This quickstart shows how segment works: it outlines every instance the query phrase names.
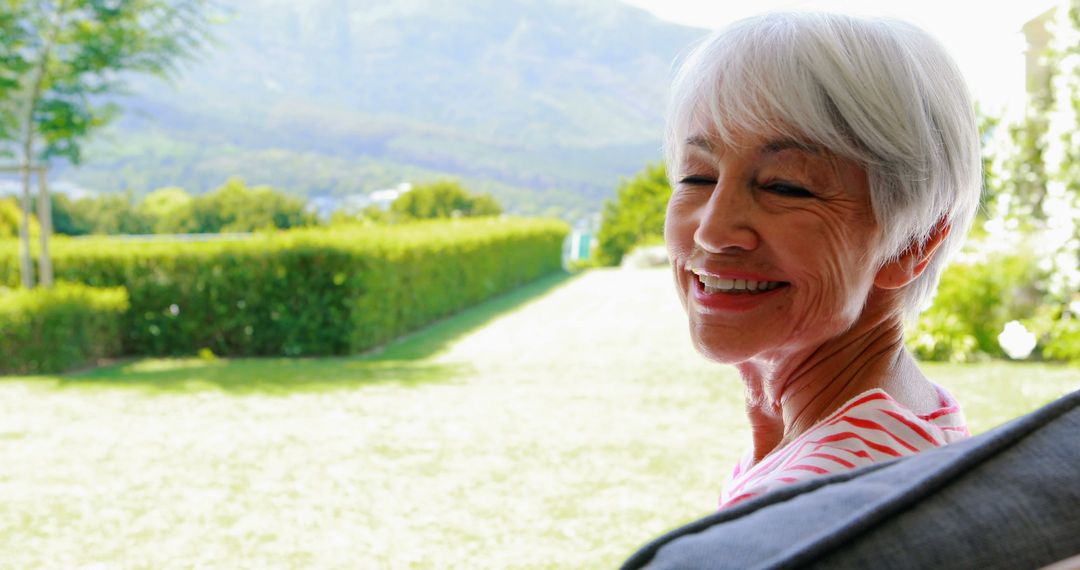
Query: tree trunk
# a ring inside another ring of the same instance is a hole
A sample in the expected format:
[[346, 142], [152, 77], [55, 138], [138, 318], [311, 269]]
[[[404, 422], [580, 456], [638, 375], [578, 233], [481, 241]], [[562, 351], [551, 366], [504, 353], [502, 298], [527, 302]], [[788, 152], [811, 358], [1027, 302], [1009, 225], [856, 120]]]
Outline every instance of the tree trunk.
[[53, 269], [49, 249], [49, 240], [52, 234], [52, 226], [51, 203], [49, 198], [47, 182], [47, 166], [43, 165], [38, 170], [39, 191], [38, 198], [38, 214], [40, 230], [39, 275], [39, 281], [43, 287], [50, 289], [53, 285]]
[[34, 288], [34, 278], [32, 262], [30, 251], [30, 235], [29, 231], [31, 210], [30, 185], [31, 166], [27, 160], [21, 165], [22, 185], [21, 204], [22, 214], [19, 227], [20, 245], [20, 270], [22, 286], [27, 289]]
[[[61, 3], [54, 15], [52, 26], [45, 38], [41, 52], [34, 66], [27, 92], [22, 115], [23, 124], [22, 143], [23, 167], [22, 194], [23, 220], [20, 226], [20, 267], [24, 287], [31, 289], [34, 285], [33, 269], [29, 246], [30, 242], [29, 229], [30, 203], [30, 176], [34, 161], [35, 133], [34, 113], [42, 95], [47, 65], [60, 28], [61, 21], [68, 8], [67, 1]], [[45, 206], [38, 214], [42, 232], [42, 272], [43, 284], [51, 287], [52, 279], [51, 262], [48, 257], [46, 225], [51, 228], [51, 215], [47, 223], [43, 220], [50, 211], [46, 185], [42, 181], [41, 190]], [[39, 174], [43, 179], [46, 166], [42, 165]]]

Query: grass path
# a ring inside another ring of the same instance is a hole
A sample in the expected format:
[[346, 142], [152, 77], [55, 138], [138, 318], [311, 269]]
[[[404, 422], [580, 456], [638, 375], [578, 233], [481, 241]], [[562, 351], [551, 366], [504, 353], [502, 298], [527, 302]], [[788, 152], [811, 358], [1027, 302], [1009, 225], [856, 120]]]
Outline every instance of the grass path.
[[[353, 358], [293, 360], [145, 360], [66, 377], [0, 378], [0, 560], [9, 568], [612, 568], [651, 536], [712, 510], [725, 474], [747, 443], [739, 382], [731, 370], [704, 362], [689, 346], [681, 313], [665, 270], [610, 270], [550, 279], [434, 326], [376, 354]], [[1080, 386], [1080, 370], [994, 363], [972, 367], [930, 366], [927, 370], [963, 402], [977, 432]]]

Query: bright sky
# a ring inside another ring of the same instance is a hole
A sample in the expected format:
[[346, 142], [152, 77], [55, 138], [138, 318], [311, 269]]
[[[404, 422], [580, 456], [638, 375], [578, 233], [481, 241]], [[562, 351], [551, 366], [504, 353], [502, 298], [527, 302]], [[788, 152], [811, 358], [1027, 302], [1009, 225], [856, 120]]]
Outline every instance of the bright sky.
[[997, 112], [1005, 107], [1014, 108], [1023, 104], [1024, 86], [1024, 53], [1026, 43], [1020, 30], [1024, 23], [1054, 6], [1054, 0], [1020, 0], [988, 2], [983, 0], [681, 0], [622, 0], [646, 10], [663, 19], [697, 27], [719, 28], [734, 20], [765, 12], [791, 10], [821, 10], [868, 16], [884, 16], [904, 19], [922, 27], [944, 44], [963, 71], [973, 93], [989, 112]]

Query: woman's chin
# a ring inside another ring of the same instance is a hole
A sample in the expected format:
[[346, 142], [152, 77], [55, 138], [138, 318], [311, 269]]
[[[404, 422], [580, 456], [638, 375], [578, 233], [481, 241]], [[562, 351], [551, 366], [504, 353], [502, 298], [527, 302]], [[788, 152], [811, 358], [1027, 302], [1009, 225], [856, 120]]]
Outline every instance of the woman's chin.
[[749, 360], [770, 348], [759, 343], [749, 342], [751, 339], [737, 335], [718, 334], [714, 331], [703, 330], [696, 330], [692, 327], [691, 334], [694, 346], [699, 353], [708, 360], [722, 364], [735, 364]]

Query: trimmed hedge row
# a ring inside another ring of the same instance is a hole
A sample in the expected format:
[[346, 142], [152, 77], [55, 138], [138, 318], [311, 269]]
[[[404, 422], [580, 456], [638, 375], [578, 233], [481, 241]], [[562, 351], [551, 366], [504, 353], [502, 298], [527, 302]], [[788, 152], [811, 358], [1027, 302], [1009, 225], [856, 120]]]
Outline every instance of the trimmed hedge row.
[[[132, 304], [123, 319], [123, 348], [127, 354], [164, 355], [192, 354], [206, 347], [219, 355], [313, 355], [354, 353], [376, 345], [560, 268], [561, 244], [569, 228], [555, 220], [491, 219], [422, 222], [409, 225], [297, 230], [259, 234], [245, 240], [196, 242], [127, 241], [115, 239], [55, 240], [53, 260], [57, 278], [99, 286], [125, 285]], [[15, 243], [0, 244], [0, 282], [14, 285], [19, 277]]]
[[59, 283], [51, 289], [15, 290], [0, 293], [0, 373], [52, 373], [76, 368], [119, 353], [121, 346], [121, 321], [129, 306], [128, 296], [123, 287], [98, 289], [75, 283]]

